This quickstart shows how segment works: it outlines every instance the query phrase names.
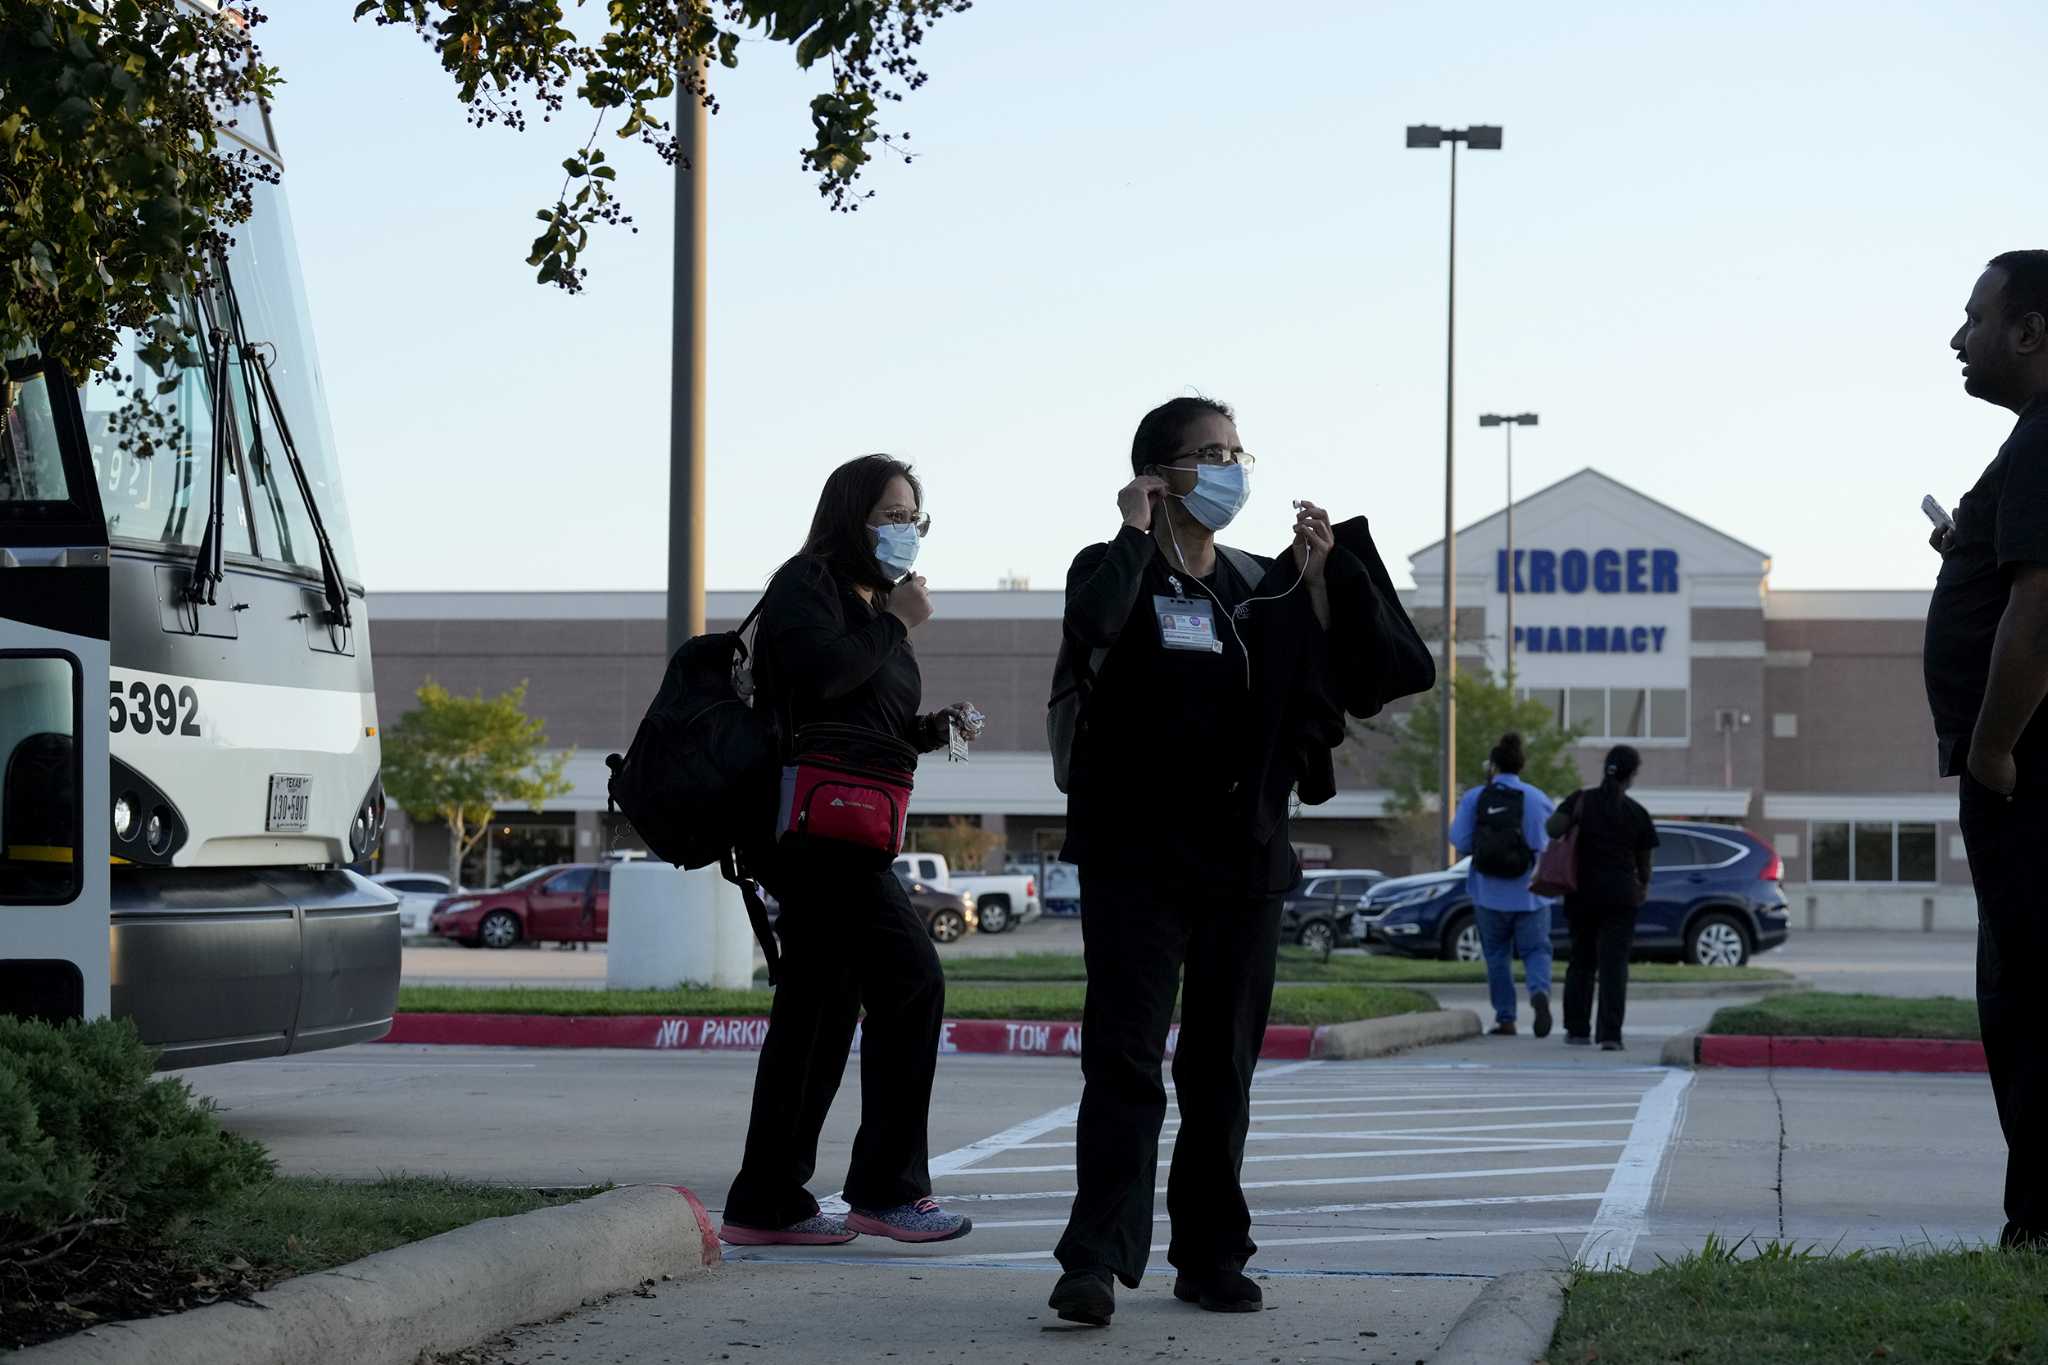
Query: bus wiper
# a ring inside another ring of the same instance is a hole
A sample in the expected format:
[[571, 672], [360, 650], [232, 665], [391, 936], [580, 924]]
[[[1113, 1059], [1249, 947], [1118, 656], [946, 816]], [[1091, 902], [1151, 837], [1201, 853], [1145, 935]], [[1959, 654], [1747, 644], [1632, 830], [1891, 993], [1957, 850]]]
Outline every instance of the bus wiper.
[[212, 347], [207, 369], [213, 402], [207, 519], [185, 596], [194, 603], [216, 605], [216, 590], [224, 578], [224, 495], [225, 469], [232, 439], [231, 412], [227, 390], [229, 341], [210, 304], [202, 291], [200, 296], [201, 310]]
[[[238, 297], [224, 257], [218, 257], [217, 264], [228, 317], [241, 363], [250, 406], [251, 427], [250, 464], [255, 469], [268, 469], [261, 417], [257, 410], [258, 392], [274, 423], [281, 446], [305, 506], [318, 549], [329, 622], [346, 627], [352, 626], [349, 596], [341, 569], [271, 376], [269, 357], [248, 339]], [[217, 454], [215, 470], [215, 507], [218, 514], [221, 463]]]

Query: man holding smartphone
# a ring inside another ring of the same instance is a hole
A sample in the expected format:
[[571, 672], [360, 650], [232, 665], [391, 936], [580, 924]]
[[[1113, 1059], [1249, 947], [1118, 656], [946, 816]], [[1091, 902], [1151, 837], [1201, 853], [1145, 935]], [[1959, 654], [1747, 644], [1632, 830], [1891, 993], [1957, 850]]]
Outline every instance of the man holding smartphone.
[[2042, 890], [2039, 847], [2048, 830], [2048, 684], [2048, 250], [2006, 252], [1990, 261], [1966, 304], [1966, 319], [1952, 339], [1968, 394], [2019, 414], [2012, 432], [1946, 527], [1938, 517], [1932, 543], [1944, 560], [1930, 604], [1924, 647], [1924, 672], [1944, 776], [1960, 778], [1960, 819], [1979, 907], [1978, 1002], [1988, 1070], [2009, 1153], [2002, 1246], [2048, 1249], [2048, 1051], [2034, 1029], [2039, 971], [2048, 958], [2048, 897]]

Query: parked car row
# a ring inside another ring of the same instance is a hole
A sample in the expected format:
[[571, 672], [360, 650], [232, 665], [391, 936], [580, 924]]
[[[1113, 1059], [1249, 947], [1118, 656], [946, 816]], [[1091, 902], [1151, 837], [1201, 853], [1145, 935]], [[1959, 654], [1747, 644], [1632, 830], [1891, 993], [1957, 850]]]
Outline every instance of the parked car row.
[[[524, 942], [604, 942], [608, 940], [610, 880], [614, 862], [542, 866], [490, 892], [450, 891], [446, 877], [418, 872], [387, 872], [374, 879], [399, 895], [402, 932], [409, 934], [432, 934], [472, 948], [506, 949]], [[955, 943], [982, 924], [975, 893], [914, 877], [900, 865], [894, 870], [934, 941]], [[1026, 903], [1027, 917], [1035, 918], [1038, 912], [1034, 886]], [[1005, 901], [1003, 930], [1019, 922]], [[771, 922], [779, 911], [770, 896]]]
[[[1660, 843], [1654, 854], [1649, 899], [1637, 912], [1634, 958], [1674, 960], [1702, 965], [1742, 965], [1755, 953], [1782, 945], [1789, 933], [1788, 905], [1782, 889], [1783, 862], [1769, 844], [1738, 827], [1656, 821]], [[1366, 893], [1363, 905], [1351, 916], [1351, 936], [1363, 942], [1407, 956], [1476, 961], [1481, 955], [1466, 875], [1468, 859], [1445, 871], [1380, 881]], [[1568, 930], [1562, 913], [1552, 915], [1552, 944], [1561, 949], [1568, 945]]]

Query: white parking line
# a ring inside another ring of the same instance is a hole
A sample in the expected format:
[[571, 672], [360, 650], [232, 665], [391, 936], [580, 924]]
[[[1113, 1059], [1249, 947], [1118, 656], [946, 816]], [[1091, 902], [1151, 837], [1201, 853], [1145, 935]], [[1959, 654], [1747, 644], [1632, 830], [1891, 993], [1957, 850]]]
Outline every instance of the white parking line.
[[[1323, 1187], [1469, 1179], [1490, 1179], [1525, 1176], [1543, 1176], [1593, 1172], [1610, 1172], [1616, 1169], [1616, 1162], [1509, 1167], [1489, 1167], [1466, 1170], [1410, 1172], [1241, 1182], [1244, 1190], [1309, 1187]], [[947, 1202], [1008, 1202], [1071, 1201], [1078, 1192], [1072, 1188], [1061, 1190], [949, 1193], [945, 1197]], [[1155, 1188], [1155, 1195], [1166, 1195], [1167, 1187], [1163, 1183]]]
[[[1488, 1196], [1460, 1199], [1399, 1200], [1250, 1210], [1253, 1221], [1293, 1217], [1319, 1216], [1361, 1212], [1392, 1212], [1418, 1210], [1576, 1202], [1599, 1202], [1604, 1196], [1596, 1193], [1544, 1194], [1517, 1196]], [[1046, 1219], [976, 1220], [976, 1230], [1040, 1227], [1064, 1227], [1068, 1219], [1064, 1218]], [[1154, 1223], [1170, 1222], [1170, 1214], [1160, 1213], [1154, 1216]]]
[[[1262, 1250], [1269, 1247], [1456, 1240], [1483, 1237], [1563, 1236], [1581, 1234], [1587, 1230], [1584, 1225], [1573, 1224], [1487, 1229], [1470, 1229], [1360, 1234], [1323, 1237], [1286, 1238], [1254, 1238]], [[943, 1264], [963, 1262], [1008, 1262], [1052, 1259], [1053, 1249], [961, 1256], [921, 1258], [913, 1264]], [[1158, 1260], [1166, 1254], [1167, 1249], [1154, 1247], [1151, 1259]]]
[[[1405, 1148], [1383, 1151], [1349, 1151], [1246, 1156], [1244, 1164], [1351, 1159], [1370, 1160], [1437, 1156], [1550, 1151], [1624, 1146], [1624, 1140], [1557, 1139], [1542, 1143], [1501, 1145], [1465, 1145], [1435, 1148]], [[1076, 1171], [1077, 1162], [1003, 1167], [977, 1167], [956, 1174], [980, 1176]]]
[[1593, 1225], [1579, 1249], [1577, 1260], [1594, 1269], [1627, 1268], [1632, 1258], [1636, 1242], [1644, 1226], [1655, 1179], [1665, 1153], [1681, 1121], [1688, 1090], [1695, 1074], [1689, 1070], [1671, 1070], [1645, 1097]]

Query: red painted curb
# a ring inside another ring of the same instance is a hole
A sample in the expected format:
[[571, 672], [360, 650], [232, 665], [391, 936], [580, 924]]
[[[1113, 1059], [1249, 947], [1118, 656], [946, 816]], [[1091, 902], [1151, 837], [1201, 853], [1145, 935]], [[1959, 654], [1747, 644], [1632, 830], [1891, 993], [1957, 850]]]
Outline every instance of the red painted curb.
[[723, 1263], [722, 1246], [705, 1207], [696, 1195], [689, 1188], [680, 1185], [671, 1187], [687, 1201], [700, 1233], [703, 1265], [716, 1266]]
[[[766, 1017], [572, 1016], [400, 1012], [381, 1042], [394, 1044], [679, 1050], [759, 1050], [767, 1031]], [[939, 1053], [1038, 1056], [1080, 1056], [1081, 1025], [1076, 1022], [978, 1020], [947, 1020], [942, 1029]], [[1269, 1026], [1260, 1056], [1278, 1060], [1308, 1060], [1317, 1029], [1307, 1026]], [[1167, 1055], [1174, 1053], [1179, 1031], [1177, 1024], [1168, 1035]], [[860, 1032], [856, 1030], [854, 1049], [860, 1047]]]
[[1795, 1067], [1868, 1071], [1979, 1073], [1987, 1070], [1982, 1044], [1976, 1041], [1744, 1035], [1702, 1035], [1697, 1041], [1697, 1063], [1701, 1066], [1742, 1067]]

